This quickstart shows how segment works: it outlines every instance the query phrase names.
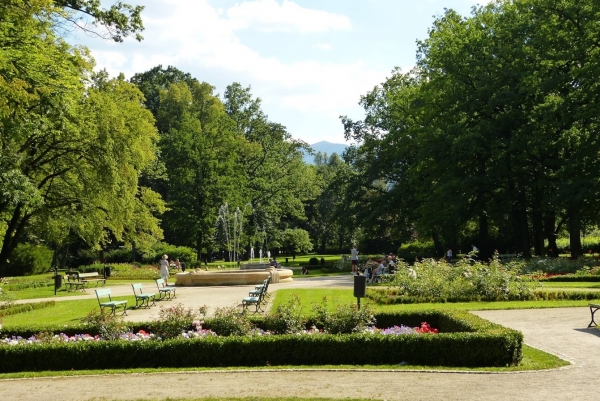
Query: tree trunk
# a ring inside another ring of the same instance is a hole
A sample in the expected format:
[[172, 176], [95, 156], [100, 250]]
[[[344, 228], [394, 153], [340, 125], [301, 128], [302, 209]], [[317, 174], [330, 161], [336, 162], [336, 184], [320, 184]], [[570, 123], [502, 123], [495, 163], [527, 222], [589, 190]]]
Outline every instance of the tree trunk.
[[202, 260], [202, 250], [203, 234], [202, 230], [198, 230], [197, 233], [196, 242], [196, 246], [197, 260]]
[[440, 241], [439, 236], [437, 232], [433, 232], [435, 233], [432, 233], [432, 238], [434, 242], [435, 253], [437, 257], [441, 256], [444, 256], [444, 250], [443, 246]]
[[489, 237], [489, 225], [488, 218], [486, 213], [482, 211], [479, 215], [479, 252], [478, 258], [481, 260], [486, 261], [492, 256], [493, 251], [490, 244]]
[[136, 246], [135, 241], [132, 241], [132, 256], [131, 254], [132, 263], [135, 263], [136, 259]]
[[548, 256], [554, 258], [558, 257], [558, 250], [556, 241], [557, 237], [558, 228], [556, 228], [556, 216], [555, 212], [551, 212], [546, 215], [544, 223], [545, 228], [546, 236], [548, 240]]
[[534, 245], [534, 254], [538, 256], [544, 256], [544, 230], [542, 214], [536, 207], [532, 213], [533, 236], [534, 240], [533, 247]]
[[1, 250], [0, 251], [0, 276], [4, 276], [6, 274], [8, 267], [8, 262], [12, 254], [18, 243], [18, 239], [20, 236], [26, 223], [31, 215], [22, 216], [22, 208], [19, 204], [15, 209], [12, 217], [7, 226], [4, 237]]
[[576, 259], [580, 257], [582, 253], [581, 236], [581, 224], [580, 213], [579, 208], [571, 207], [568, 211], [569, 221], [568, 221], [570, 240], [570, 251], [572, 259]]
[[530, 258], [531, 256], [529, 238], [528, 217], [526, 209], [525, 193], [520, 192], [518, 195], [518, 204], [513, 211], [515, 226], [515, 234], [517, 241], [517, 252], [521, 253], [523, 257]]

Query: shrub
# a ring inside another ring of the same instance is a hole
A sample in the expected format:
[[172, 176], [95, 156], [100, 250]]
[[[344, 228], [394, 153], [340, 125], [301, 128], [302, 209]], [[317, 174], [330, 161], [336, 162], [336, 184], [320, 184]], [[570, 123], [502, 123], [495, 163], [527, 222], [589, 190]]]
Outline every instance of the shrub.
[[206, 315], [206, 306], [202, 307], [195, 311], [194, 309], [190, 308], [186, 309], [181, 303], [175, 306], [166, 308], [162, 306], [160, 308], [159, 317], [156, 322], [152, 325], [153, 331], [163, 339], [171, 339], [181, 336], [183, 331], [189, 329], [192, 325], [193, 321]]
[[94, 330], [104, 339], [109, 340], [116, 340], [120, 338], [130, 330], [121, 316], [116, 316], [110, 313], [104, 314], [97, 311], [91, 311], [86, 317], [82, 319], [82, 323], [89, 325]]
[[291, 334], [299, 332], [305, 328], [305, 324], [303, 316], [301, 312], [302, 310], [300, 298], [297, 294], [293, 294], [290, 300], [286, 304], [278, 306], [274, 312], [273, 311], [264, 317], [264, 328], [278, 334]]
[[572, 258], [559, 257], [561, 258], [532, 258], [531, 260], [523, 262], [523, 271], [528, 273], [541, 272], [551, 274], [557, 274], [574, 273], [585, 268], [590, 268], [600, 266], [600, 260], [588, 258], [570, 259]]
[[488, 264], [466, 259], [460, 261], [454, 265], [430, 259], [415, 263], [412, 268], [400, 269], [393, 276], [392, 286], [396, 287], [400, 296], [420, 300], [420, 302], [440, 302], [464, 300], [483, 300], [490, 301], [514, 299], [526, 299], [540, 283], [531, 275], [521, 274], [522, 264], [518, 262], [512, 262], [505, 264], [495, 260]]
[[375, 324], [375, 320], [372, 312], [368, 306], [365, 306], [359, 310], [356, 305], [337, 305], [335, 311], [330, 311], [328, 307], [328, 299], [324, 298], [323, 303], [315, 306], [315, 322], [318, 327], [322, 327], [325, 332], [332, 334], [347, 334], [360, 331], [369, 326]]
[[125, 280], [151, 280], [159, 277], [158, 269], [154, 266], [143, 266], [139, 267], [138, 264], [131, 264], [127, 263], [106, 265], [99, 263], [88, 265], [78, 267], [79, 272], [83, 273], [92, 272], [97, 272], [101, 275], [103, 275], [105, 266], [111, 267], [111, 277], [116, 277]]
[[143, 262], [149, 264], [157, 264], [158, 262], [164, 254], [168, 255], [170, 261], [171, 260], [180, 259], [180, 261], [185, 261], [189, 267], [196, 261], [196, 251], [188, 247], [170, 245], [163, 243], [159, 243], [153, 247], [151, 251], [143, 256]]
[[308, 264], [312, 266], [317, 266], [319, 265], [319, 261], [318, 258], [314, 257], [311, 257], [309, 260]]
[[217, 308], [212, 318], [206, 319], [204, 327], [213, 331], [221, 336], [233, 336], [246, 335], [252, 330], [254, 326], [248, 319], [244, 313], [240, 313], [238, 309], [234, 307], [227, 307], [223, 308]]
[[15, 276], [32, 275], [45, 273], [51, 270], [51, 266], [53, 255], [53, 251], [43, 245], [23, 244], [19, 244], [15, 249], [12, 254], [6, 270], [6, 275], [11, 276]]
[[397, 253], [397, 257], [411, 264], [415, 262], [416, 258], [422, 259], [427, 258], [435, 257], [435, 247], [433, 241], [425, 242], [414, 241], [410, 243], [404, 244], [398, 249]]

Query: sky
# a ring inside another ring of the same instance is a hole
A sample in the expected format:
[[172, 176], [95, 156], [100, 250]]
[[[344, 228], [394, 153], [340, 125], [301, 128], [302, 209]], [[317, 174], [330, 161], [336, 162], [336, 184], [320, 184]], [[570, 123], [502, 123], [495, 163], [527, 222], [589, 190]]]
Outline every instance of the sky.
[[[417, 40], [424, 40], [435, 19], [450, 8], [467, 17], [473, 6], [490, 2], [485, 0], [129, 0], [124, 3], [145, 5], [142, 15], [145, 28], [142, 43], [129, 38], [121, 44], [75, 32], [74, 41], [90, 48], [98, 69], [105, 69], [113, 76], [123, 73], [127, 78], [162, 64], [164, 68], [171, 65], [215, 87], [215, 93], [222, 97], [227, 85], [236, 82], [251, 88], [253, 96], [261, 99], [263, 111], [271, 121], [284, 125], [292, 136], [311, 144], [321, 141], [345, 144], [341, 115], [357, 121], [365, 116], [359, 104], [360, 98], [389, 77], [396, 66], [407, 72], [416, 64]], [[115, 1], [102, 1], [107, 6]]]

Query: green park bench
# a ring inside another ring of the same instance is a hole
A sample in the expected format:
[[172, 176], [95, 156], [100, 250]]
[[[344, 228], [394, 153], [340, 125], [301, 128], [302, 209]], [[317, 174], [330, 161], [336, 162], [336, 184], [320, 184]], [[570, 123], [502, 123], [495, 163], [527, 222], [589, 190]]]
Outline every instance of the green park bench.
[[[104, 288], [102, 289], [96, 289], [95, 291], [98, 301], [100, 308], [101, 314], [105, 308], [111, 308], [111, 315], [116, 315], [116, 310], [119, 306], [123, 308], [123, 315], [127, 315], [126, 311], [127, 307], [127, 301], [125, 300], [116, 301], [112, 300], [111, 293], [111, 288]], [[108, 301], [105, 300], [107, 297]]]

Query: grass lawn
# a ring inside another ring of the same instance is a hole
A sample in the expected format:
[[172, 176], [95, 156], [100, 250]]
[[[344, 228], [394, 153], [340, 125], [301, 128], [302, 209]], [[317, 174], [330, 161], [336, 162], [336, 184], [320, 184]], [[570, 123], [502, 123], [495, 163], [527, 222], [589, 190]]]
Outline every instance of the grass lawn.
[[[589, 301], [584, 300], [566, 301], [558, 301], [554, 300], [544, 301], [517, 301], [495, 302], [472, 302], [450, 303], [431, 303], [409, 304], [385, 305], [378, 305], [364, 297], [361, 301], [361, 305], [367, 305], [372, 308], [375, 312], [380, 311], [442, 309], [467, 310], [495, 310], [518, 309], [528, 309], [587, 306]], [[342, 304], [357, 303], [357, 299], [353, 295], [353, 289], [288, 289], [277, 291], [277, 296], [273, 302], [272, 309], [289, 302], [293, 294], [299, 294], [303, 308], [306, 312], [311, 308], [313, 304], [322, 304], [323, 298], [327, 297], [331, 309], [335, 309], [335, 304]]]
[[[4, 327], [21, 326], [35, 326], [54, 325], [77, 324], [92, 311], [99, 311], [99, 306], [96, 297], [92, 294], [89, 299], [56, 302], [55, 306], [48, 307], [14, 315], [4, 316], [3, 321]], [[119, 297], [120, 296], [113, 297], [113, 300], [127, 300], [128, 308], [135, 305], [135, 298], [133, 296]], [[121, 313], [122, 309], [118, 309], [117, 314]]]

